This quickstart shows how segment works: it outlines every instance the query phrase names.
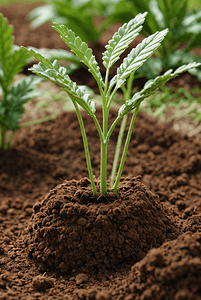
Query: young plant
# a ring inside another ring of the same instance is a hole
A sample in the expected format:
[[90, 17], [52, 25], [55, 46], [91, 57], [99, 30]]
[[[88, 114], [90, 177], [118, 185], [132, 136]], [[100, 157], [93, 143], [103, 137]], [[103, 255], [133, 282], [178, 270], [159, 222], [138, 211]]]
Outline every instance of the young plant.
[[[7, 19], [0, 13], [0, 149], [7, 149], [11, 147], [11, 143], [12, 137], [14, 133], [19, 127], [18, 123], [23, 115], [23, 104], [27, 102], [31, 98], [38, 96], [40, 92], [35, 90], [35, 89], [42, 79], [37, 76], [30, 76], [25, 79], [21, 80], [14, 84], [13, 83], [15, 75], [22, 71], [23, 67], [27, 64], [27, 60], [30, 56], [24, 49], [20, 48], [16, 50], [13, 50], [13, 36], [12, 38], [13, 29], [8, 23]], [[11, 131], [10, 136], [7, 141], [6, 137], [7, 131]]]
[[112, 183], [113, 192], [116, 193], [121, 176], [131, 135], [135, 121], [141, 102], [152, 94], [162, 85], [172, 78], [189, 69], [199, 66], [199, 63], [193, 63], [180, 67], [174, 72], [170, 70], [152, 80], [148, 81], [140, 92], [135, 93], [133, 97], [126, 99], [124, 104], [119, 109], [116, 118], [109, 128], [108, 117], [111, 105], [117, 91], [120, 88], [130, 89], [134, 74], [153, 53], [160, 45], [168, 31], [167, 29], [157, 32], [143, 40], [137, 47], [132, 49], [121, 65], [117, 68], [117, 73], [109, 82], [109, 72], [111, 68], [124, 51], [140, 32], [147, 13], [139, 14], [133, 19], [123, 25], [113, 36], [109, 42], [103, 55], [103, 64], [106, 69], [106, 75], [104, 79], [102, 78], [99, 67], [91, 49], [82, 41], [80, 37], [76, 37], [73, 31], [64, 26], [57, 23], [53, 23], [53, 28], [58, 32], [63, 40], [88, 68], [97, 82], [102, 100], [103, 126], [100, 125], [95, 114], [95, 104], [90, 95], [86, 93], [74, 82], [69, 77], [66, 73], [66, 69], [60, 66], [59, 62], [56, 59], [53, 63], [32, 49], [26, 51], [40, 61], [38, 65], [34, 65], [30, 70], [46, 79], [54, 82], [61, 86], [63, 90], [67, 92], [73, 103], [78, 117], [82, 134], [88, 169], [94, 195], [97, 195], [93, 174], [89, 152], [86, 134], [79, 106], [83, 108], [93, 119], [100, 137], [101, 150], [100, 177], [100, 181], [101, 185], [100, 190], [101, 194], [107, 194], [107, 148], [109, 140], [114, 129], [118, 122], [128, 114], [132, 112], [132, 117], [118, 170], [114, 184]]

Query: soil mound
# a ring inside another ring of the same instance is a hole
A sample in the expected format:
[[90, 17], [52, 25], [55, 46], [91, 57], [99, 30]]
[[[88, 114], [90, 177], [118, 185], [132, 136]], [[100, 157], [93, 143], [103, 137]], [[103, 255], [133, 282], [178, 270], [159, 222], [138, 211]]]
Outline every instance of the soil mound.
[[123, 299], [130, 300], [128, 299], [165, 300], [173, 299], [176, 300], [201, 300], [201, 287], [200, 283], [201, 275], [201, 232], [194, 233], [188, 232], [180, 236], [176, 240], [167, 242], [157, 249], [151, 249], [144, 259], [134, 265], [128, 277], [119, 284], [112, 293], [114, 299]]
[[25, 243], [27, 247], [29, 256], [34, 258], [41, 271], [49, 269], [53, 269], [63, 273], [68, 273], [75, 269], [82, 268], [82, 271], [95, 271], [104, 267], [111, 269], [115, 267], [119, 263], [126, 260], [132, 260], [133, 263], [138, 261], [144, 257], [150, 248], [158, 247], [168, 238], [175, 237], [176, 232], [176, 228], [167, 212], [160, 203], [158, 197], [146, 188], [141, 182], [139, 178], [128, 177], [121, 181], [117, 195], [109, 191], [106, 195], [93, 196], [90, 181], [86, 178], [81, 179], [80, 181], [72, 180], [59, 185], [48, 194], [41, 203], [36, 203], [34, 207], [34, 212], [30, 220], [25, 239]]
[[176, 240], [166, 242], [160, 247], [156, 249], [151, 249], [143, 259], [132, 266], [131, 270], [124, 280], [118, 280], [111, 290], [99, 290], [94, 288], [87, 290], [75, 290], [75, 299], [84, 299], [89, 300], [97, 299], [101, 296], [103, 297], [99, 299], [113, 300], [111, 299], [120, 300], [143, 300], [167, 300], [171, 299], [178, 300], [200, 300], [201, 290], [200, 280], [201, 276], [201, 232], [194, 233], [188, 232], [178, 237]]

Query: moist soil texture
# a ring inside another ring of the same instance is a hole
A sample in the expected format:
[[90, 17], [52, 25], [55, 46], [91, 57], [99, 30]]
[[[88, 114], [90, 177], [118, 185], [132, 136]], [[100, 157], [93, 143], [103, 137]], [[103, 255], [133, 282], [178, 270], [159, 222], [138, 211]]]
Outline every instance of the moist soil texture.
[[[25, 299], [30, 300], [41, 299], [132, 300], [158, 299], [163, 300], [201, 300], [201, 139], [197, 136], [189, 136], [179, 131], [175, 131], [170, 123], [162, 123], [142, 112], [137, 116], [122, 176], [117, 194], [113, 194], [109, 187], [107, 195], [101, 196], [99, 176], [100, 152], [99, 138], [91, 117], [82, 112], [87, 135], [98, 195], [94, 197], [90, 185], [79, 124], [75, 112], [60, 112], [55, 119], [30, 127], [20, 128], [14, 135], [12, 148], [8, 150], [0, 150], [0, 300]], [[63, 43], [48, 23], [37, 30], [31, 31], [25, 16], [36, 5], [16, 5], [1, 6], [0, 10], [15, 27], [15, 43], [19, 45], [52, 48], [65, 48]], [[111, 137], [108, 148], [108, 177], [111, 171], [117, 137], [120, 125], [118, 125]], [[85, 70], [82, 69], [72, 75], [79, 84], [86, 84], [96, 91], [96, 87], [90, 77], [86, 76]], [[111, 36], [110, 28], [102, 39], [99, 46], [94, 46], [95, 56], [99, 56], [103, 46]], [[201, 84], [186, 73], [186, 84], [192, 87]], [[112, 108], [109, 115], [110, 125], [117, 114], [117, 110]], [[101, 124], [102, 111], [97, 107], [96, 115]], [[171, 84], [176, 86], [182, 83], [177, 80]]]

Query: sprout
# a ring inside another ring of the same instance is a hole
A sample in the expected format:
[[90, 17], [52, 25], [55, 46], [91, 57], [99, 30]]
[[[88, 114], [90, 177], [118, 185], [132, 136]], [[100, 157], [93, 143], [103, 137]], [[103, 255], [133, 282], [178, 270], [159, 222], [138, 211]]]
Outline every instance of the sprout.
[[[74, 105], [78, 118], [82, 134], [86, 157], [89, 175], [94, 195], [98, 194], [97, 193], [93, 175], [86, 134], [79, 106], [83, 108], [93, 119], [99, 134], [101, 146], [100, 181], [101, 185], [100, 190], [101, 194], [107, 194], [107, 148], [110, 137], [117, 123], [122, 119], [123, 129], [125, 129], [125, 122], [127, 114], [132, 113], [132, 117], [122, 155], [118, 171], [116, 172], [120, 146], [122, 141], [121, 137], [124, 130], [120, 130], [114, 161], [114, 166], [112, 172], [110, 186], [115, 194], [117, 192], [125, 161], [127, 151], [131, 137], [134, 124], [141, 102], [155, 92], [158, 88], [169, 80], [190, 69], [201, 65], [200, 63], [192, 63], [183, 66], [174, 71], [170, 70], [161, 76], [147, 82], [141, 91], [136, 93], [132, 97], [131, 91], [134, 75], [138, 68], [140, 68], [160, 45], [162, 41], [168, 32], [168, 29], [160, 31], [146, 38], [131, 51], [118, 68], [115, 76], [109, 82], [109, 73], [110, 69], [129, 45], [138, 35], [141, 29], [147, 13], [139, 14], [133, 19], [123, 25], [113, 36], [109, 42], [103, 55], [103, 64], [106, 69], [106, 74], [105, 79], [103, 79], [97, 62], [90, 49], [85, 42], [82, 41], [80, 37], [76, 37], [73, 31], [64, 26], [57, 23], [53, 23], [53, 27], [60, 35], [63, 40], [70, 48], [73, 53], [86, 65], [98, 84], [99, 89], [102, 101], [103, 124], [102, 128], [95, 115], [95, 104], [90, 95], [86, 93], [75, 83], [68, 76], [65, 68], [61, 67], [57, 59], [52, 63], [49, 59], [45, 58], [34, 50], [23, 48], [29, 53], [40, 61], [38, 65], [34, 65], [30, 70], [46, 79], [54, 82], [61, 86], [64, 91], [68, 94]], [[108, 125], [108, 116], [111, 105], [116, 93], [120, 87], [126, 96], [124, 104], [120, 107], [116, 118], [110, 127]]]

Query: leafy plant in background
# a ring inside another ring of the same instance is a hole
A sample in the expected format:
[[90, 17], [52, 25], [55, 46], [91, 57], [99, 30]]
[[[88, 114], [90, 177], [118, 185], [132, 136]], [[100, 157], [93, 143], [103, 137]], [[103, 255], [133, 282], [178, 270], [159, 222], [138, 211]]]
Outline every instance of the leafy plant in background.
[[[12, 46], [13, 42], [13, 38], [12, 36], [13, 30], [12, 26], [9, 26], [6, 17], [5, 19], [1, 13], [0, 16], [0, 149], [7, 149], [11, 146], [11, 142], [13, 134], [19, 127], [18, 123], [22, 117], [24, 109], [23, 104], [27, 102], [29, 99], [40, 95], [40, 91], [35, 90], [38, 85], [42, 80], [40, 77], [31, 75], [25, 79], [19, 81], [14, 84], [13, 83], [15, 75], [22, 71], [23, 67], [27, 64], [27, 60], [30, 56], [26, 51], [21, 48], [13, 50]], [[6, 133], [11, 130], [11, 132], [8, 142], [6, 138]]]
[[[160, 48], [155, 51], [156, 57], [152, 58], [148, 61], [136, 72], [143, 75], [149, 79], [154, 78], [162, 69], [167, 70], [171, 68], [175, 69], [182, 65], [194, 61], [201, 62], [201, 58], [190, 53], [190, 51], [200, 45], [201, 35], [201, 9], [195, 8], [189, 12], [188, 0], [143, 0], [139, 1], [131, 0], [115, 0], [111, 1], [105, 0], [79, 0], [46, 0], [49, 4], [35, 9], [29, 15], [30, 19], [34, 19], [31, 26], [36, 27], [47, 21], [56, 22], [66, 25], [78, 35], [86, 42], [92, 41], [97, 43], [100, 37], [107, 28], [112, 24], [116, 22], [127, 22], [139, 13], [149, 12], [141, 34], [146, 37], [160, 30], [164, 30], [165, 28], [169, 28], [169, 32], [166, 39], [162, 42]], [[98, 29], [93, 18], [98, 15], [104, 18]], [[201, 82], [201, 68], [189, 72], [197, 77]], [[176, 51], [180, 45], [185, 43], [184, 50]]]
[[[0, 13], [0, 149], [7, 149], [11, 147], [12, 137], [15, 131], [21, 127], [37, 124], [56, 117], [56, 114], [44, 118], [39, 120], [24, 123], [20, 123], [24, 110], [23, 105], [31, 98], [48, 94], [44, 91], [35, 90], [36, 88], [42, 80], [40, 77], [31, 75], [25, 79], [20, 80], [14, 83], [15, 76], [22, 71], [24, 67], [34, 59], [24, 50], [18, 46], [13, 44], [13, 27], [8, 24], [8, 20]], [[79, 58], [69, 51], [58, 49], [44, 49], [46, 48], [37, 49], [33, 47], [28, 48], [36, 50], [43, 55], [53, 61], [55, 58], [59, 60], [66, 60], [72, 63], [66, 67], [66, 74], [70, 74], [78, 68], [81, 63]]]
[[[196, 47], [200, 47], [201, 33], [201, 9], [195, 8], [190, 11], [189, 10], [188, 0], [143, 0], [139, 1], [131, 0], [116, 0], [112, 14], [113, 22], [128, 22], [132, 17], [141, 12], [147, 11], [148, 15], [141, 34], [146, 37], [158, 30], [162, 30], [169, 27], [169, 32], [166, 39], [162, 42], [160, 48], [155, 52], [156, 57], [151, 59], [138, 70], [138, 73], [145, 74], [147, 78], [152, 78], [156, 76], [160, 70], [171, 68], [175, 69], [183, 64], [189, 63], [193, 61], [201, 62], [201, 58], [189, 52]], [[201, 70], [199, 68], [190, 72], [201, 80]], [[184, 49], [179, 51], [176, 51], [181, 44]]]
[[[76, 35], [79, 35], [82, 40], [86, 42], [91, 42], [98, 43], [100, 37], [103, 33], [109, 26], [111, 24], [109, 19], [107, 19], [108, 15], [111, 13], [113, 8], [116, 1], [96, 0], [97, 1], [91, 0], [46, 0], [47, 4], [39, 7], [35, 9], [28, 14], [28, 17], [33, 20], [31, 24], [32, 27], [35, 28], [43, 24], [48, 21], [61, 23], [65, 25], [76, 33]], [[96, 15], [107, 17], [101, 22], [100, 26], [96, 26], [94, 18]]]
[[[85, 42], [82, 41], [80, 37], [76, 37], [74, 32], [63, 25], [56, 23], [53, 24], [53, 28], [58, 32], [63, 40], [88, 68], [97, 82], [102, 100], [103, 126], [101, 127], [95, 115], [95, 103], [92, 99], [90, 94], [85, 93], [76, 83], [72, 81], [66, 73], [66, 69], [60, 66], [59, 62], [56, 59], [53, 63], [32, 49], [27, 50], [28, 53], [36, 58], [40, 61], [38, 65], [34, 65], [30, 70], [46, 79], [54, 82], [61, 86], [71, 99], [75, 107], [79, 122], [82, 134], [86, 157], [88, 169], [94, 195], [98, 194], [97, 193], [94, 180], [86, 134], [79, 106], [83, 108], [93, 119], [100, 137], [101, 150], [100, 179], [101, 185], [100, 189], [101, 194], [107, 194], [107, 148], [110, 137], [117, 123], [129, 113], [133, 113], [124, 147], [116, 178], [114, 183], [114, 175], [111, 176], [111, 182], [110, 186], [116, 194], [125, 161], [126, 155], [134, 124], [141, 102], [155, 92], [160, 86], [164, 84], [170, 79], [191, 68], [199, 66], [199, 63], [193, 63], [180, 67], [174, 72], [170, 70], [152, 80], [148, 81], [140, 92], [135, 93], [131, 98], [125, 99], [125, 103], [119, 108], [117, 116], [109, 128], [108, 117], [110, 108], [115, 95], [119, 88], [124, 87], [129, 90], [134, 74], [153, 53], [153, 51], [157, 49], [168, 32], [167, 28], [146, 38], [131, 51], [117, 70], [117, 74], [109, 82], [109, 73], [110, 69], [129, 45], [139, 33], [145, 20], [146, 13], [140, 13], [133, 19], [123, 25], [113, 36], [109, 42], [103, 55], [103, 64], [106, 69], [106, 74], [105, 79], [102, 78], [98, 64], [90, 49]], [[119, 155], [116, 151], [114, 159], [114, 164], [118, 163]], [[117, 150], [121, 146], [118, 139], [117, 144]]]

